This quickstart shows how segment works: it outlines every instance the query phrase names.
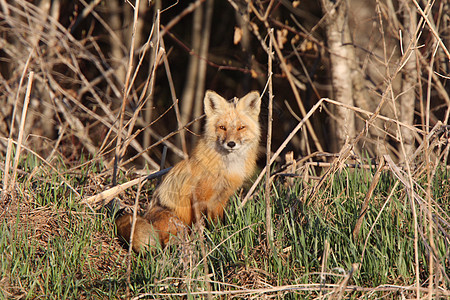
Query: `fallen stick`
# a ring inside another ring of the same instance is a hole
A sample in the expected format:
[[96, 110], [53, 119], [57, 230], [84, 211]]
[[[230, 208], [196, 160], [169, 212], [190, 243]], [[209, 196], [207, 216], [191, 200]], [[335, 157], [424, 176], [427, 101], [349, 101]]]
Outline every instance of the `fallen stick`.
[[149, 175], [143, 176], [108, 189], [100, 193], [84, 199], [81, 202], [82, 204], [95, 205], [100, 202], [105, 203], [112, 199], [127, 189], [139, 183], [144, 181], [153, 179], [164, 175], [170, 171], [171, 167], [160, 171], [155, 172]]

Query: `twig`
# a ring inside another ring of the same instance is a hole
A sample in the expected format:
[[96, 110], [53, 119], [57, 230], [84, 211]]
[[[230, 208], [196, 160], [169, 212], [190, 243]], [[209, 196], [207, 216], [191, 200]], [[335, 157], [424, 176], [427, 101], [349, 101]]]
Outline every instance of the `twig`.
[[23, 141], [24, 130], [25, 124], [28, 108], [34, 75], [34, 71], [30, 71], [28, 79], [28, 82], [22, 112], [21, 121], [20, 125], [19, 130], [18, 140], [13, 169], [13, 173], [11, 183], [11, 187], [14, 188], [19, 160], [21, 150]]
[[[330, 245], [328, 239], [325, 239], [324, 243], [324, 247], [321, 265], [320, 279], [320, 283], [323, 284], [324, 284], [326, 279], [325, 272], [327, 267], [329, 254], [330, 254]], [[319, 292], [322, 294], [322, 291]]]
[[360, 213], [355, 225], [353, 232], [353, 236], [355, 240], [358, 238], [361, 226], [365, 215], [366, 215], [370, 199], [371, 199], [374, 191], [379, 181], [381, 173], [384, 167], [384, 160], [382, 157], [381, 160], [378, 166], [378, 168], [373, 178], [370, 186], [360, 210]]
[[[212, 300], [211, 288], [211, 284], [208, 278], [208, 265], [206, 249], [205, 245], [204, 230], [204, 220], [201, 213], [199, 205], [193, 205], [193, 209], [196, 221], [195, 224], [199, 233], [199, 239], [200, 247], [202, 258], [204, 281], [206, 285], [207, 294], [206, 295], [209, 300]], [[199, 204], [195, 194], [194, 193], [193, 198], [194, 196], [193, 203]], [[192, 275], [190, 272], [188, 279], [190, 279]], [[188, 289], [190, 292], [190, 287]]]
[[2, 199], [4, 198], [9, 190], [9, 183], [8, 185], [9, 173], [10, 163], [12, 148], [12, 137], [14, 133], [15, 122], [16, 114], [19, 98], [20, 92], [26, 72], [27, 72], [30, 61], [34, 52], [34, 48], [30, 53], [24, 66], [17, 90], [16, 97], [15, 96], [14, 106], [12, 114], [10, 130], [8, 141], [8, 145], [7, 147], [5, 165], [3, 183]]
[[[431, 170], [430, 159], [431, 154], [430, 147], [430, 132], [427, 131], [430, 129], [430, 111], [432, 78], [434, 74], [433, 67], [435, 59], [436, 51], [433, 51], [429, 64], [425, 64], [428, 68], [427, 94], [426, 95], [426, 107], [425, 130], [427, 134], [420, 146], [424, 146], [426, 171], [427, 181], [427, 190], [426, 195], [428, 207], [432, 207], [431, 187], [432, 183], [432, 177], [431, 172], [435, 173]], [[429, 290], [428, 295], [428, 299], [432, 300], [432, 292], [434, 285], [434, 263], [435, 261], [433, 253], [437, 253], [435, 247], [433, 225], [433, 217], [432, 210], [428, 208], [428, 212], [427, 216], [429, 224], [428, 228], [429, 230], [429, 234], [428, 238], [431, 250], [428, 257], [429, 269], [428, 286]], [[449, 108], [448, 106], [447, 110], [446, 123], [448, 116]], [[433, 134], [434, 133], [436, 126], [432, 130]], [[437, 79], [436, 81], [440, 83]], [[436, 49], [437, 51], [437, 44]]]
[[[267, 248], [270, 254], [272, 252], [274, 238], [273, 235], [273, 229], [272, 225], [270, 193], [271, 189], [271, 178], [270, 174], [271, 154], [272, 124], [273, 96], [272, 67], [272, 55], [268, 55], [268, 88], [269, 92], [268, 115], [267, 135], [266, 150], [266, 175], [265, 190], [266, 222]], [[274, 37], [273, 34], [273, 29], [269, 29], [269, 47], [268, 52], [272, 54], [273, 48]]]
[[[254, 6], [252, 2], [253, 1], [248, 1], [248, 4], [250, 8], [255, 14], [259, 20], [263, 22], [267, 21], [269, 14], [274, 2], [274, 0], [271, 0], [268, 6], [264, 15], [265, 16], [261, 16], [261, 15], [258, 11]], [[272, 28], [271, 30], [273, 30]]]
[[[429, 275], [428, 279], [429, 283], [428, 285], [429, 289], [428, 295], [428, 299], [432, 300], [432, 291], [434, 287], [434, 258], [432, 252], [436, 253], [436, 250], [434, 238], [433, 221], [433, 216], [432, 211], [430, 208], [427, 215], [428, 221], [428, 238], [432, 251], [430, 251], [428, 259], [429, 261]], [[424, 139], [423, 143], [425, 144], [425, 161], [427, 173], [427, 181], [426, 196], [428, 208], [432, 206], [432, 196], [431, 198], [432, 193], [431, 188], [432, 184], [432, 180], [434, 176], [434, 170], [431, 169], [430, 154], [429, 156], [430, 147], [429, 149], [430, 144], [428, 139]], [[438, 163], [435, 164], [438, 165]]]
[[126, 296], [128, 300], [130, 297], [131, 275], [131, 267], [132, 249], [134, 234], [135, 229], [136, 227], [137, 213], [139, 205], [139, 201], [140, 193], [142, 186], [142, 182], [143, 178], [139, 178], [138, 181], [138, 187], [135, 200], [135, 204], [134, 206], [132, 220], [130, 236], [129, 247], [127, 255], [127, 279]]
[[120, 185], [117, 185], [98, 194], [87, 198], [83, 200], [79, 203], [91, 205], [93, 206], [100, 202], [107, 202], [112, 199], [125, 190], [139, 183], [140, 181], [149, 180], [162, 176], [169, 172], [170, 168], [166, 168], [166, 169], [135, 179], [127, 182]]
[[378, 212], [377, 216], [374, 221], [366, 237], [361, 256], [360, 260], [360, 264], [362, 265], [364, 257], [368, 242], [372, 232], [376, 225], [381, 215], [381, 214], [389, 201], [395, 192], [397, 187], [399, 183], [399, 181], [396, 181], [394, 185], [391, 190], [391, 191], [379, 212]]
[[[327, 284], [323, 285], [319, 283], [314, 283], [310, 284], [301, 284], [277, 286], [267, 288], [245, 289], [237, 290], [211, 291], [210, 293], [214, 295], [237, 295], [241, 296], [260, 295], [283, 292], [308, 291], [315, 291], [326, 290], [333, 291], [340, 285], [336, 284]], [[352, 285], [348, 285], [341, 291], [348, 292], [372, 292], [377, 291], [382, 292], [386, 291], [397, 292], [415, 290], [415, 287], [407, 286], [391, 285], [387, 284], [374, 287], [363, 287]], [[136, 300], [149, 297], [160, 296], [166, 297], [181, 296], [197, 296], [206, 295], [209, 291], [201, 291], [195, 292], [189, 291], [191, 292], [169, 293], [145, 293], [131, 299]], [[450, 296], [450, 291], [441, 289], [434, 290], [435, 295]], [[420, 288], [420, 291], [427, 291], [427, 288]]]
[[[332, 297], [329, 298], [331, 299], [343, 299], [344, 293], [353, 274], [359, 268], [359, 264], [357, 263], [353, 263], [351, 268], [347, 275], [344, 278], [339, 285], [333, 292]], [[338, 292], [337, 294], [335, 293]]]
[[[419, 292], [420, 284], [419, 256], [418, 233], [418, 220], [414, 195], [413, 182], [411, 169], [409, 160], [408, 159], [408, 154], [405, 147], [403, 134], [401, 128], [399, 124], [397, 124], [397, 131], [400, 142], [401, 149], [405, 163], [408, 176], [409, 183], [410, 189], [407, 189], [407, 194], [410, 201], [413, 216], [414, 234], [414, 250], [415, 270], [416, 290], [416, 294], [417, 300], [421, 299], [420, 298], [420, 290]], [[396, 106], [394, 93], [392, 85], [392, 82], [389, 83], [390, 89], [391, 97], [395, 119], [399, 119]], [[410, 51], [410, 48], [407, 50]], [[404, 59], [404, 56], [401, 58]], [[407, 62], [407, 58], [405, 62]]]

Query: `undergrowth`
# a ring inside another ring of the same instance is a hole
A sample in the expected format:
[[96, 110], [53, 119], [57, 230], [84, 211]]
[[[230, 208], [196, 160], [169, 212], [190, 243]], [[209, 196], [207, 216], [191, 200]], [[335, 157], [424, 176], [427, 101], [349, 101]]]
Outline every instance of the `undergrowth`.
[[[414, 289], [403, 288], [415, 285], [414, 225], [410, 202], [402, 185], [395, 186], [396, 179], [388, 172], [383, 173], [370, 202], [358, 239], [353, 237], [352, 232], [374, 172], [360, 169], [344, 169], [330, 179], [313, 199], [304, 196], [311, 192], [309, 185], [298, 178], [290, 183], [275, 177], [271, 194], [275, 240], [273, 247], [266, 246], [264, 192], [261, 187], [243, 209], [239, 209], [240, 197], [233, 197], [222, 224], [206, 224], [203, 234], [197, 228], [189, 236], [177, 240], [169, 247], [140, 255], [132, 254], [129, 286], [127, 271], [127, 250], [117, 240], [112, 218], [103, 210], [95, 210], [79, 203], [80, 199], [103, 189], [97, 176], [101, 165], [74, 171], [62, 165], [58, 175], [29, 156], [22, 163], [15, 194], [3, 199], [0, 223], [0, 298], [42, 299], [117, 299], [126, 297], [127, 286], [132, 297], [145, 294], [150, 298], [185, 296], [191, 298], [207, 294], [244, 297], [264, 294], [303, 299], [326, 295], [348, 275], [354, 264], [358, 264], [347, 284], [355, 289], [346, 295], [352, 298], [407, 297], [414, 295]], [[444, 290], [448, 287], [449, 256], [448, 237], [439, 230], [448, 231], [449, 227], [435, 229], [435, 279]], [[436, 205], [446, 213], [450, 214], [449, 175], [446, 169], [440, 169], [433, 182], [432, 190]], [[429, 249], [426, 242], [428, 232], [421, 232], [418, 243], [420, 279], [422, 287], [426, 289], [429, 276]], [[140, 202], [144, 204], [150, 196], [155, 183], [146, 183]], [[131, 189], [122, 195], [122, 201], [134, 202], [135, 190]], [[419, 209], [419, 222], [427, 219]], [[202, 256], [201, 244], [205, 246], [206, 257]], [[121, 174], [122, 180], [127, 182], [129, 175]], [[401, 287], [390, 290], [387, 285]], [[68, 185], [78, 191], [79, 196]]]

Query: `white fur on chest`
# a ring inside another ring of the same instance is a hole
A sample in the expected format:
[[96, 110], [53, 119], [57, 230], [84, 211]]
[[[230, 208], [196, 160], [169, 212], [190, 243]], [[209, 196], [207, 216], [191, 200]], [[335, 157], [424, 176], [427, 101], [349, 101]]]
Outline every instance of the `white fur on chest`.
[[223, 161], [228, 174], [236, 175], [242, 177], [246, 177], [246, 173], [247, 153], [247, 149], [242, 149], [239, 151], [237, 151], [226, 154], [228, 155], [223, 156]]

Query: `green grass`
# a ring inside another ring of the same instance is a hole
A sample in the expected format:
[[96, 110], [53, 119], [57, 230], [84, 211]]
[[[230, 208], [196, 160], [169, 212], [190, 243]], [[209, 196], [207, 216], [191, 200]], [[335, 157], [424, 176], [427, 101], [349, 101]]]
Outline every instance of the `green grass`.
[[[19, 176], [17, 194], [1, 203], [5, 208], [0, 220], [0, 298], [45, 299], [124, 299], [128, 287], [132, 296], [151, 292], [156, 299], [174, 293], [188, 293], [188, 298], [197, 298], [196, 292], [207, 291], [201, 243], [205, 244], [207, 275], [211, 291], [224, 292], [286, 286], [292, 288], [268, 294], [291, 298], [314, 298], [322, 292], [317, 289], [313, 291], [301, 290], [300, 286], [322, 283], [329, 286], [340, 283], [354, 263], [360, 263], [365, 241], [373, 224], [395, 183], [395, 179], [387, 171], [383, 174], [375, 191], [361, 229], [359, 241], [353, 238], [352, 230], [371, 181], [370, 171], [356, 170], [343, 170], [324, 185], [315, 198], [303, 202], [305, 192], [310, 194], [310, 188], [298, 179], [288, 188], [279, 179], [275, 180], [271, 195], [275, 241], [272, 253], [266, 246], [264, 192], [261, 187], [242, 210], [238, 209], [240, 201], [236, 196], [232, 199], [223, 224], [208, 224], [201, 239], [197, 230], [188, 239], [182, 239], [166, 249], [158, 249], [151, 253], [132, 256], [130, 282], [128, 286], [126, 251], [121, 248], [115, 237], [113, 222], [103, 212], [93, 212], [79, 203], [79, 197], [48, 168], [42, 167], [28, 183], [29, 172]], [[410, 202], [405, 196], [405, 190], [400, 183], [387, 203], [369, 237], [362, 262], [351, 278], [349, 285], [368, 289], [387, 284], [406, 287], [415, 284], [414, 238], [413, 219]], [[59, 171], [79, 193], [89, 195], [96, 193], [94, 175], [101, 166], [88, 166], [76, 172], [68, 172], [62, 164]], [[433, 195], [445, 213], [450, 214], [450, 201], [448, 184], [449, 174], [441, 169], [433, 180]], [[444, 236], [443, 231], [435, 230], [434, 235], [438, 263], [444, 272], [449, 273], [448, 237]], [[419, 235], [420, 282], [426, 288], [428, 277], [427, 231], [423, 239]], [[349, 298], [376, 298], [384, 296], [395, 299], [400, 295], [398, 291], [359, 292], [347, 294]], [[21, 164], [21, 169], [30, 172], [39, 162], [28, 156]], [[426, 230], [424, 212], [418, 210], [420, 228]], [[328, 259], [323, 263], [325, 244], [329, 244]], [[123, 198], [134, 199], [134, 190], [126, 192]], [[448, 287], [449, 282], [443, 276], [439, 286]], [[144, 196], [147, 198], [151, 184], [146, 184]], [[404, 295], [413, 295], [414, 291], [402, 291]], [[321, 278], [322, 264], [327, 275]], [[260, 295], [251, 293], [238, 296]], [[440, 229], [449, 231], [448, 226]], [[323, 290], [323, 295], [331, 291]]]

